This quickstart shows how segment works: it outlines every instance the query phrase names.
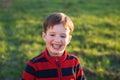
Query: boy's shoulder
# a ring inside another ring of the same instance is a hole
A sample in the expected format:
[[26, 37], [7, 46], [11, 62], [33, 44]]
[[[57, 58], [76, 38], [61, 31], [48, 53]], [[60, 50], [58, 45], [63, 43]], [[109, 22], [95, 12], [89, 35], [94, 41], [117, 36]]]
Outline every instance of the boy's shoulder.
[[73, 59], [78, 60], [78, 57], [75, 55], [71, 53], [68, 53], [67, 55], [67, 59]]
[[33, 63], [42, 62], [47, 62], [47, 60], [42, 52], [41, 54], [40, 54], [37, 56], [36, 56], [29, 61]]

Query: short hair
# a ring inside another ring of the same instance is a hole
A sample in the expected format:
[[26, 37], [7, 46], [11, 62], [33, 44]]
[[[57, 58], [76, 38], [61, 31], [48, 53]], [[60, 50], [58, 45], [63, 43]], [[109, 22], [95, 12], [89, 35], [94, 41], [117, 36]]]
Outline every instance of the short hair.
[[53, 28], [54, 25], [61, 24], [61, 22], [66, 29], [68, 27], [70, 30], [70, 35], [71, 35], [74, 29], [74, 25], [72, 21], [66, 14], [59, 12], [55, 13], [53, 13], [48, 16], [44, 21], [43, 23], [44, 31], [45, 32], [48, 30], [46, 29]]

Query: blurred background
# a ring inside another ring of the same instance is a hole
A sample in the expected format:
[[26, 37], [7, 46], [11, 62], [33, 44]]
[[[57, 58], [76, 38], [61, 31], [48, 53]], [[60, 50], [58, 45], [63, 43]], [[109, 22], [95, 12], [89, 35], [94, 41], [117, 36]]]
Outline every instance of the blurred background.
[[75, 29], [71, 43], [67, 46], [67, 51], [79, 57], [81, 64], [83, 67], [86, 76], [88, 80], [120, 80], [120, 0], [0, 0], [0, 80], [21, 80], [21, 76], [23, 71], [24, 71], [26, 64], [30, 59], [37, 55], [41, 53], [45, 47], [45, 43], [41, 37], [41, 33], [43, 29], [42, 24], [46, 16], [47, 16], [51, 13], [56, 12], [63, 12], [69, 16], [71, 16], [70, 17], [74, 23], [75, 27]]

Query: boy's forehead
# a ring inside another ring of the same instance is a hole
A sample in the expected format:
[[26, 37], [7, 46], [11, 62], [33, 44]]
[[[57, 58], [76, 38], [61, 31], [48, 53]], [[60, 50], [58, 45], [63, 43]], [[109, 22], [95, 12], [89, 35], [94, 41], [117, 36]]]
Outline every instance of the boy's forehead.
[[61, 23], [59, 24], [51, 25], [46, 28], [49, 29], [53, 29], [55, 26], [62, 25], [58, 27], [62, 27], [67, 30], [68, 28], [69, 30], [69, 27]]
[[50, 30], [56, 31], [60, 31], [64, 33], [64, 32], [67, 33], [65, 32], [70, 32], [70, 31], [69, 27], [66, 27], [60, 24], [56, 24], [58, 25], [50, 26], [47, 28], [47, 31], [52, 31]]
[[[58, 28], [61, 30], [61, 27], [63, 28], [62, 29], [67, 30], [65, 31], [70, 31], [69, 27], [67, 27], [63, 26], [64, 27], [61, 26], [58, 26], [57, 27]], [[51, 26], [47, 28], [47, 30], [51, 29], [50, 30], [56, 29], [56, 27], [56, 25], [52, 26]]]

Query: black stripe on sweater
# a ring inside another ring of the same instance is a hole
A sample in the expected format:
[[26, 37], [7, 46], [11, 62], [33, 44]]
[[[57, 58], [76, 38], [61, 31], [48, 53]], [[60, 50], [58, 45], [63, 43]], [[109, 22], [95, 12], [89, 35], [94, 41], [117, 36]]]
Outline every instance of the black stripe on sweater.
[[84, 76], [80, 76], [75, 80], [85, 80], [85, 76], [83, 75]]
[[81, 66], [80, 65], [79, 63], [77, 66], [77, 71], [79, 71]]
[[35, 69], [29, 65], [27, 65], [25, 71], [30, 74], [34, 76], [35, 76]]
[[69, 68], [62, 68], [62, 76], [67, 76], [74, 75], [76, 72], [76, 67], [71, 67]]
[[66, 59], [66, 60], [70, 60], [76, 57], [73, 56], [70, 56], [68, 55]]
[[40, 56], [44, 55], [42, 54], [39, 55], [30, 60], [32, 63], [43, 62], [48, 62], [48, 60], [44, 57], [40, 58]]
[[57, 69], [51, 69], [47, 70], [42, 70], [38, 71], [37, 70], [36, 77], [41, 78], [49, 78], [58, 77], [58, 74]]
[[34, 60], [33, 63], [42, 62], [47, 62], [49, 61], [45, 58], [39, 58], [41, 59]]

